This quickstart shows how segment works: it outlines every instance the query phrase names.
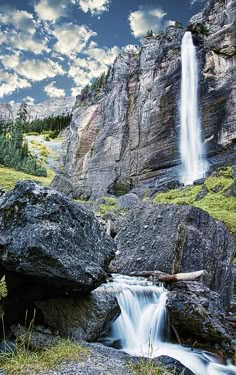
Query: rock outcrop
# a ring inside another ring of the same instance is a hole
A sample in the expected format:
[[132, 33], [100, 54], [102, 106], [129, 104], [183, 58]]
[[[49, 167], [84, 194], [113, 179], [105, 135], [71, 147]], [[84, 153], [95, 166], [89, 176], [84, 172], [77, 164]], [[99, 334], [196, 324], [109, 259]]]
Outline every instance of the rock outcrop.
[[225, 319], [225, 313], [218, 293], [212, 291], [201, 283], [195, 282], [179, 282], [170, 288], [171, 290], [168, 295], [166, 306], [169, 314], [170, 322], [177, 330], [181, 338], [196, 340], [206, 343], [222, 343], [225, 345], [229, 345], [232, 338], [232, 331], [229, 325]]
[[205, 280], [205, 284], [210, 288], [220, 293], [226, 306], [229, 303], [232, 291], [232, 262], [235, 251], [235, 238], [229, 232], [224, 224], [213, 219], [209, 214], [202, 210], [191, 206], [161, 204], [159, 205], [147, 205], [131, 210], [126, 219], [120, 222], [119, 232], [115, 238], [118, 250], [116, 256], [111, 265], [113, 271], [126, 274], [135, 271], [144, 271], [159, 270], [163, 272], [170, 273], [189, 272], [204, 269], [209, 273]]
[[92, 213], [57, 192], [42, 187], [33, 182], [27, 181], [17, 183], [15, 189], [1, 197], [0, 202], [0, 264], [7, 276], [14, 272], [16, 278], [28, 278], [28, 283], [35, 281], [37, 286], [43, 286], [47, 290], [57, 288], [66, 291], [87, 292], [97, 287], [105, 277], [105, 272], [114, 254], [114, 244], [112, 239], [107, 236]]
[[[125, 193], [134, 187], [145, 186], [154, 187], [161, 183], [178, 179], [180, 162], [179, 147], [180, 134], [178, 105], [180, 97], [181, 73], [180, 50], [184, 29], [177, 23], [154, 37], [144, 38], [141, 47], [125, 48], [117, 58], [109, 74], [104, 88], [101, 94], [87, 98], [83, 95], [78, 97], [71, 125], [71, 129], [65, 142], [63, 160], [65, 173], [74, 185], [75, 196], [85, 195], [87, 197], [101, 195], [111, 191]], [[203, 12], [193, 17], [187, 28], [192, 31], [196, 47], [197, 45], [200, 70], [200, 98], [203, 132], [202, 136], [206, 145], [210, 165], [230, 164], [236, 161], [235, 142], [236, 137], [235, 118], [235, 50], [235, 2], [227, 0], [211, 0], [207, 4]], [[57, 183], [57, 188], [63, 190], [63, 186]]]
[[95, 341], [102, 336], [108, 333], [112, 323], [120, 315], [120, 309], [116, 297], [109, 293], [101, 286], [87, 296], [81, 299], [76, 298], [72, 299], [54, 299], [45, 301], [41, 301], [35, 304], [42, 313], [46, 324], [55, 330], [59, 332], [60, 336], [77, 340]]

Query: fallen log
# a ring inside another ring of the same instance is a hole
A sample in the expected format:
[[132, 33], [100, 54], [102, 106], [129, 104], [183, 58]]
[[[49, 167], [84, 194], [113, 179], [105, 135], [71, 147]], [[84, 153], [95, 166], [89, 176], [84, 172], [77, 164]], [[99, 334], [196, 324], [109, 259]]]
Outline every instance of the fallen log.
[[198, 279], [202, 276], [206, 276], [208, 271], [204, 270], [200, 270], [200, 271], [191, 272], [187, 273], [180, 273], [172, 275], [164, 273], [160, 271], [138, 271], [132, 272], [128, 275], [132, 276], [145, 277], [153, 279], [157, 281], [168, 283], [170, 283], [180, 281], [193, 281]]

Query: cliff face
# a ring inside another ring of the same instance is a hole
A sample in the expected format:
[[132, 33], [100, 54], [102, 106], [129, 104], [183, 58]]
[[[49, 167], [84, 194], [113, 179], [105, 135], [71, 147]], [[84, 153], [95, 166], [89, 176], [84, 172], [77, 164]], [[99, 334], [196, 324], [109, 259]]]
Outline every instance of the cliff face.
[[[181, 78], [180, 50], [184, 29], [176, 24], [154, 38], [145, 38], [142, 42], [142, 47], [127, 47], [117, 58], [109, 74], [108, 81], [102, 95], [96, 100], [85, 100], [78, 96], [70, 131], [66, 140], [63, 159], [65, 172], [75, 187], [76, 195], [96, 196], [109, 192], [123, 191], [142, 184], [154, 186], [160, 181], [179, 177], [179, 166], [180, 162], [179, 147], [180, 130], [179, 125], [179, 109]], [[235, 62], [236, 56], [235, 39], [235, 1], [214, 0], [209, 2], [203, 12], [193, 17], [187, 28], [192, 31], [195, 43], [198, 48], [199, 65], [201, 73], [200, 99], [201, 105], [203, 134], [208, 154], [211, 158], [210, 163], [216, 163], [222, 150], [236, 141], [235, 110]]]
[[[50, 117], [55, 117], [57, 116], [71, 113], [73, 107], [75, 103], [75, 97], [64, 97], [62, 98], [52, 98], [48, 100], [38, 104], [32, 105], [27, 105], [28, 118], [29, 120], [42, 119]], [[16, 119], [17, 113], [20, 107], [20, 102], [15, 104], [0, 104], [0, 122], [11, 122]]]

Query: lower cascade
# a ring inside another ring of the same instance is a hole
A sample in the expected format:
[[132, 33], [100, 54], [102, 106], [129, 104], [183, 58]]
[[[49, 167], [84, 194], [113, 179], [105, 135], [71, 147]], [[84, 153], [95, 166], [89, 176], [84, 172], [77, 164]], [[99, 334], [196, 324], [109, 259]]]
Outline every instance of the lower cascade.
[[189, 348], [176, 344], [169, 343], [169, 327], [168, 314], [165, 306], [168, 292], [162, 285], [156, 285], [144, 278], [118, 275], [113, 275], [113, 280], [107, 284], [107, 288], [116, 295], [121, 311], [121, 313], [117, 320], [113, 323], [110, 335], [103, 340], [103, 343], [107, 345], [118, 344], [121, 350], [133, 356], [139, 356], [152, 358], [162, 356], [172, 357], [180, 362], [187, 368], [197, 375], [231, 375], [236, 374], [236, 367], [232, 365], [225, 365], [221, 363], [218, 357], [211, 353], [202, 350]]

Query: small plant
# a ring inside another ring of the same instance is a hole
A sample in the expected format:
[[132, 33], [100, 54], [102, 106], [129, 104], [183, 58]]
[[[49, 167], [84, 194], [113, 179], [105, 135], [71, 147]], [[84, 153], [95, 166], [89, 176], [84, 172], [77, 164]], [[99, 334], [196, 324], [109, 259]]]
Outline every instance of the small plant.
[[50, 141], [50, 138], [48, 134], [45, 134], [44, 137], [44, 141]]

